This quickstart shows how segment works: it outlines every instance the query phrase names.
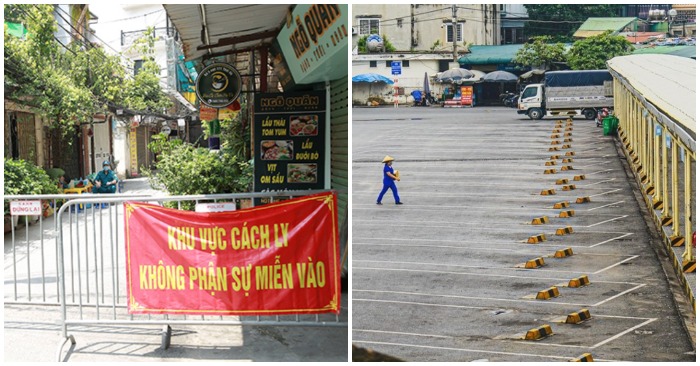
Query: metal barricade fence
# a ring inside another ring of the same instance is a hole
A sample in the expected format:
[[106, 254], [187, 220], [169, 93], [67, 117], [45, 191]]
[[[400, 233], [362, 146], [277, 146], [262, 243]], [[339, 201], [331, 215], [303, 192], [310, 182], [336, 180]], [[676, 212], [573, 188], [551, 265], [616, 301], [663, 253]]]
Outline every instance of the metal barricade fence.
[[696, 158], [695, 133], [688, 133], [688, 126], [684, 126], [672, 120], [650, 103], [623, 78], [614, 72], [615, 113], [619, 118], [620, 141], [623, 145], [623, 150], [632, 169], [648, 208], [663, 238], [677, 274], [695, 309], [695, 296], [684, 274], [694, 273], [696, 264], [695, 246], [694, 245], [696, 180], [695, 182]]
[[[82, 325], [162, 325], [162, 348], [170, 347], [171, 325], [286, 326], [347, 327], [347, 309], [343, 307], [340, 314], [291, 315], [287, 316], [244, 316], [140, 315], [128, 314], [126, 301], [123, 204], [127, 200], [153, 203], [162, 205], [167, 202], [175, 202], [180, 209], [183, 202], [234, 202], [238, 200], [249, 200], [253, 206], [256, 198], [289, 198], [317, 193], [326, 191], [289, 191], [281, 193], [253, 193], [154, 197], [143, 195], [80, 195], [6, 196], [4, 200], [67, 200], [56, 212], [51, 221], [52, 230], [43, 230], [44, 220], [39, 218], [39, 230], [30, 233], [29, 225], [25, 226], [26, 244], [22, 249], [15, 242], [15, 228], [12, 233], [12, 256], [5, 259], [5, 279], [9, 278], [7, 270], [12, 269], [12, 291], [8, 291], [6, 280], [5, 303], [24, 303], [61, 305], [61, 328], [63, 339], [56, 354], [59, 361], [64, 346], [69, 341], [75, 345], [75, 338], [69, 332], [69, 326]], [[18, 276], [18, 272], [26, 263], [26, 276]], [[40, 269], [33, 267], [34, 263], [40, 263]]]

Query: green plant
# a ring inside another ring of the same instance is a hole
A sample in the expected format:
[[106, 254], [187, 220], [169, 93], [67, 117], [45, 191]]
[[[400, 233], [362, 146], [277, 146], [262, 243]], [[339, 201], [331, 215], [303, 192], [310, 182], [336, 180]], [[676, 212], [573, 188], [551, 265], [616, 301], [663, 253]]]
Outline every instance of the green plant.
[[[59, 193], [57, 182], [51, 179], [44, 170], [30, 162], [19, 159], [18, 160], [5, 158], [4, 161], [4, 195], [29, 195], [52, 194]], [[6, 202], [4, 206], [4, 213], [9, 215], [9, 203]]]
[[548, 71], [555, 62], [562, 62], [566, 60], [564, 45], [560, 43], [550, 44], [552, 38], [545, 36], [541, 36], [539, 37], [533, 37], [530, 43], [525, 44], [522, 48], [518, 50], [514, 59], [515, 63], [526, 66], [538, 67], [542, 66]]
[[[208, 194], [246, 192], [250, 190], [253, 177], [252, 165], [247, 161], [241, 159], [233, 154], [225, 152], [214, 152], [204, 148], [197, 148], [187, 144], [168, 141], [162, 148], [154, 173], [146, 172], [152, 186], [164, 188], [169, 194], [176, 195]], [[191, 210], [194, 206], [194, 202], [183, 202], [182, 208]]]
[[623, 36], [613, 36], [611, 30], [607, 32], [581, 40], [575, 42], [567, 54], [567, 61], [569, 66], [575, 70], [582, 70], [605, 69], [607, 61], [617, 56], [628, 55], [634, 50], [634, 46]]

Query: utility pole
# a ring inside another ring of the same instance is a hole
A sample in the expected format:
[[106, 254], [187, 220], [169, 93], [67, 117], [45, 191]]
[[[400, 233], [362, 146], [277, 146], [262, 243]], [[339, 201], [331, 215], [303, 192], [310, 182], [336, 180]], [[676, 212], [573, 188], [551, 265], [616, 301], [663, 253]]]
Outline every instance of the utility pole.
[[457, 9], [456, 8], [456, 4], [452, 4], [452, 20], [453, 42], [453, 62], [456, 63], [458, 62], [457, 53], [457, 29], [456, 25], [457, 25], [456, 13]]

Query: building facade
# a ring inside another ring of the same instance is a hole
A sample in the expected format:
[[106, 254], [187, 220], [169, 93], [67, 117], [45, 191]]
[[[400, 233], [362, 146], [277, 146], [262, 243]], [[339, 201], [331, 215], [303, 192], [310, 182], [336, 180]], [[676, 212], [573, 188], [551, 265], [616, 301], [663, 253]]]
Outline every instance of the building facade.
[[[470, 45], [497, 45], [501, 43], [501, 13], [498, 5], [474, 4], [455, 5], [447, 4], [434, 4], [422, 5], [414, 4], [366, 5], [353, 5], [351, 18], [352, 30], [352, 74], [377, 73], [398, 81], [395, 85], [357, 85], [353, 87], [353, 104], [366, 104], [369, 97], [377, 97], [389, 103], [393, 100], [394, 86], [398, 87], [400, 103], [412, 103], [411, 91], [423, 88], [425, 77], [429, 77], [431, 90], [439, 94], [441, 86], [432, 82], [433, 77], [438, 73], [460, 65], [455, 60], [469, 52]], [[389, 43], [393, 48], [394, 52], [367, 52], [362, 45], [364, 39], [371, 34], [378, 34], [387, 40], [384, 49], [389, 49]], [[401, 62], [401, 75], [392, 75], [391, 62]]]

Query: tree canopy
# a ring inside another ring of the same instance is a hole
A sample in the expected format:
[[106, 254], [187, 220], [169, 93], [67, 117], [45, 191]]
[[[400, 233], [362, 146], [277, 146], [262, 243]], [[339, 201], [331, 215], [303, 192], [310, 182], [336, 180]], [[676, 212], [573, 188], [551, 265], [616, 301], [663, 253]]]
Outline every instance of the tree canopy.
[[172, 104], [159, 87], [159, 68], [154, 62], [146, 67], [134, 78], [127, 77], [125, 61], [118, 55], [112, 55], [78, 36], [74, 36], [71, 43], [63, 45], [53, 36], [58, 28], [54, 15], [54, 5], [20, 4], [6, 4], [3, 11], [10, 21], [24, 24], [28, 33], [24, 39], [10, 35], [6, 24], [4, 35], [4, 64], [5, 70], [4, 97], [31, 106], [47, 116], [54, 127], [60, 127], [64, 134], [75, 132], [77, 123], [92, 122], [93, 114], [107, 112], [109, 107], [117, 105], [133, 109], [162, 112]]
[[567, 54], [567, 63], [572, 69], [579, 70], [587, 70], [602, 69], [606, 68], [606, 61], [614, 57], [629, 54], [633, 51], [634, 47], [624, 36], [613, 36], [609, 30], [608, 32], [581, 40], [575, 42]]
[[580, 26], [584, 21], [590, 17], [613, 17], [618, 15], [621, 5], [617, 4], [526, 4], [525, 7], [527, 9], [529, 21], [525, 24], [524, 32], [526, 37], [541, 36], [550, 36], [554, 42], [569, 42], [573, 41], [573, 34]]
[[565, 53], [565, 46], [561, 43], [557, 43], [551, 44], [551, 38], [547, 36], [539, 36], [534, 37], [517, 52], [514, 61], [516, 63], [525, 66], [530, 66], [534, 68], [542, 68], [546, 70], [550, 70], [555, 62], [563, 62], [566, 60]]

